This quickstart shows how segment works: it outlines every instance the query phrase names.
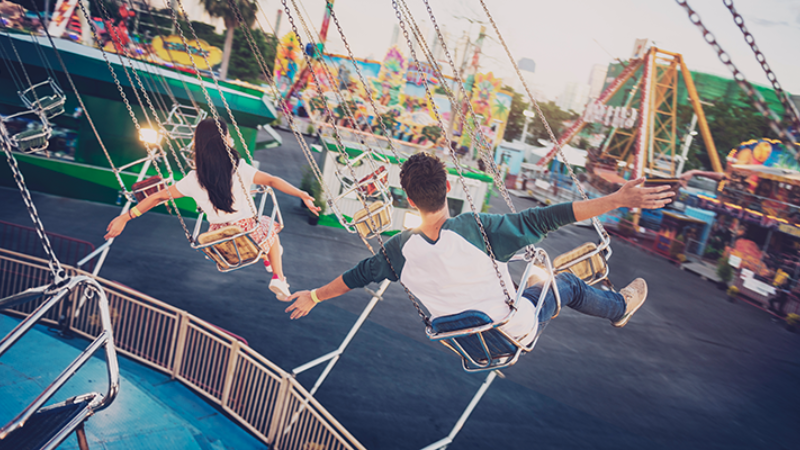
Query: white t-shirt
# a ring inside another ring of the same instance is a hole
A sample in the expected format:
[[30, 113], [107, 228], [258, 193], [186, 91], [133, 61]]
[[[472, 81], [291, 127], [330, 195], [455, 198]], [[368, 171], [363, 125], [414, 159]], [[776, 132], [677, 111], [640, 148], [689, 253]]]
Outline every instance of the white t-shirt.
[[190, 171], [186, 176], [175, 184], [176, 189], [185, 196], [192, 197], [200, 209], [205, 212], [209, 223], [214, 224], [231, 223], [254, 216], [250, 205], [256, 206], [249, 194], [249, 190], [253, 182], [257, 169], [246, 163], [242, 157], [239, 162], [238, 172], [244, 184], [247, 194], [242, 188], [239, 178], [235, 172], [232, 177], [232, 189], [234, 200], [232, 205], [234, 212], [230, 213], [216, 210], [210, 200], [207, 192], [200, 184], [195, 170]]

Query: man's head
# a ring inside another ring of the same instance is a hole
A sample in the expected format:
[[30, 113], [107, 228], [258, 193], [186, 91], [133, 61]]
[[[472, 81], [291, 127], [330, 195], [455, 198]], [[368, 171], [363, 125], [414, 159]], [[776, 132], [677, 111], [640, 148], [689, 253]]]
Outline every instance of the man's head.
[[422, 152], [411, 156], [402, 166], [400, 176], [401, 185], [414, 205], [422, 212], [437, 212], [446, 205], [446, 196], [449, 189], [446, 170], [444, 164], [435, 156]]

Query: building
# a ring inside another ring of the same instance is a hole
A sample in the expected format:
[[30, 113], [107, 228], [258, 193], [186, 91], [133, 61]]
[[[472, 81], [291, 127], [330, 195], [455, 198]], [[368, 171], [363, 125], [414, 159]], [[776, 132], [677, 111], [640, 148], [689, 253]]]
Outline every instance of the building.
[[577, 113], [582, 113], [589, 99], [590, 85], [588, 84], [576, 82], [570, 82], [566, 84], [564, 92], [559, 96], [556, 102], [558, 107], [565, 111], [573, 111]]
[[599, 97], [602, 92], [604, 85], [605, 85], [608, 68], [608, 66], [601, 64], [597, 64], [592, 67], [592, 70], [589, 79], [589, 83], [590, 87], [589, 96], [590, 98], [595, 99]]

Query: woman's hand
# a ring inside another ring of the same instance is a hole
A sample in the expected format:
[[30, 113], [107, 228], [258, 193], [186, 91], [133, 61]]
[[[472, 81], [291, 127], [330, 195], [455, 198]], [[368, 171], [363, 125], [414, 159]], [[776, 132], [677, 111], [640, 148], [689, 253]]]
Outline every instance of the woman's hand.
[[120, 235], [124, 229], [129, 219], [129, 217], [125, 214], [118, 216], [111, 221], [107, 227], [107, 232], [103, 239], [109, 240], [108, 239], [116, 237]]
[[304, 191], [301, 191], [301, 195], [300, 197], [311, 212], [318, 216], [321, 208], [315, 205], [314, 204], [315, 199], [309, 194]]
[[638, 186], [645, 181], [644, 177], [626, 182], [615, 194], [620, 207], [654, 209], [662, 208], [672, 201], [672, 197], [676, 194], [669, 185], [665, 185], [651, 188], [642, 187]]

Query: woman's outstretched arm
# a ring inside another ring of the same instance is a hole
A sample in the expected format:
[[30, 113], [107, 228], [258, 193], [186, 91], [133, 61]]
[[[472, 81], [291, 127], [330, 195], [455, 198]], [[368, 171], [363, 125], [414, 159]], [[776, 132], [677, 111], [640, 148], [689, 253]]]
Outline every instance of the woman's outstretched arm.
[[131, 208], [128, 212], [121, 214], [112, 220], [107, 227], [107, 234], [103, 237], [107, 240], [115, 237], [122, 233], [128, 221], [148, 211], [162, 202], [169, 200], [170, 196], [175, 199], [185, 197], [174, 185], [167, 190], [161, 190], [156, 193], [149, 196], [139, 203]]
[[276, 176], [271, 175], [261, 171], [257, 171], [254, 179], [254, 183], [260, 185], [268, 186], [290, 195], [301, 198], [310, 211], [316, 215], [319, 215], [321, 208], [314, 205], [314, 199], [310, 194], [295, 187], [281, 178]]

